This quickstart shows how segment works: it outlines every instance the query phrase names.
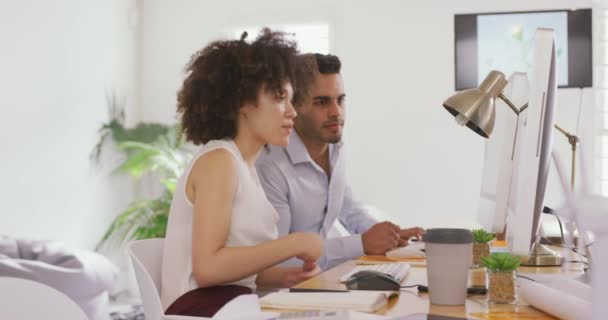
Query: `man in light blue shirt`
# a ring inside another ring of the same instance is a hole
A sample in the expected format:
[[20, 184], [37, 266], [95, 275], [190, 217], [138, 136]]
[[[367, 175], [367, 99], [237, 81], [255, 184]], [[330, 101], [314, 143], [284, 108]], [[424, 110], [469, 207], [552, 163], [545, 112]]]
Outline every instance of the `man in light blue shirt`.
[[[268, 152], [262, 152], [256, 164], [258, 173], [267, 197], [276, 209], [280, 217], [278, 224], [279, 235], [283, 236], [292, 232], [318, 232], [324, 239], [324, 253], [319, 262], [320, 269], [325, 270], [345, 261], [367, 254], [383, 254], [387, 251], [396, 247], [405, 245], [411, 237], [419, 237], [424, 231], [420, 228], [402, 229], [389, 222], [380, 222], [369, 215], [364, 205], [356, 200], [346, 180], [345, 162], [341, 138], [345, 117], [345, 97], [344, 88], [340, 72], [341, 64], [339, 59], [334, 55], [306, 54], [298, 57], [296, 72], [296, 87], [293, 103], [298, 115], [294, 121], [294, 129], [291, 134], [289, 144], [286, 148], [270, 146]], [[337, 220], [352, 234], [347, 236], [328, 238], [328, 234]], [[300, 262], [288, 260], [287, 265]]]

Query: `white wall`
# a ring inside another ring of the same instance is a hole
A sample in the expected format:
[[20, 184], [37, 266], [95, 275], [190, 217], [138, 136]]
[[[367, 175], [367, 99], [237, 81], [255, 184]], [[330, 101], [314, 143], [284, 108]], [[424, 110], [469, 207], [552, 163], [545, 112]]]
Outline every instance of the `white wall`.
[[[143, 40], [142, 115], [145, 120], [175, 122], [175, 95], [180, 85], [183, 68], [192, 53], [230, 29], [246, 25], [329, 22], [331, 35], [330, 50], [341, 56], [347, 93], [348, 116], [346, 132], [349, 162], [349, 177], [355, 190], [363, 200], [382, 209], [403, 225], [421, 225], [427, 227], [450, 226], [473, 226], [476, 221], [484, 143], [483, 139], [457, 126], [452, 118], [441, 106], [442, 101], [454, 91], [453, 14], [460, 13], [591, 7], [591, 0], [486, 1], [482, 0], [438, 1], [401, 1], [397, 0], [367, 1], [242, 1], [210, 1], [188, 0], [173, 2], [151, 0], [145, 2], [143, 12]], [[578, 103], [578, 93], [564, 90], [559, 93], [559, 122], [563, 111]], [[565, 127], [572, 130], [572, 122], [564, 121]]]
[[[446, 226], [471, 226], [476, 220], [482, 169], [484, 141], [467, 129], [456, 125], [453, 117], [440, 105], [454, 90], [454, 46], [453, 15], [459, 13], [553, 9], [591, 6], [591, 1], [443, 1], [407, 2], [394, 0], [380, 2], [380, 6], [372, 6], [365, 2], [355, 1], [344, 7], [344, 30], [337, 39], [336, 52], [344, 59], [346, 84], [348, 89], [349, 123], [348, 131], [350, 175], [355, 188], [362, 197], [393, 215], [403, 224], [415, 224], [429, 227]], [[557, 121], [570, 131], [575, 129], [572, 106], [578, 106], [578, 92], [568, 89], [559, 91]], [[568, 148], [561, 137], [555, 137], [556, 145], [561, 146]], [[586, 101], [592, 102], [592, 96], [588, 94]], [[555, 192], [546, 197], [558, 196]]]
[[[77, 0], [55, 1], [0, 1], [0, 144], [2, 148], [0, 196], [0, 233], [12, 236], [62, 240], [75, 247], [90, 248], [98, 241], [113, 217], [124, 208], [130, 199], [132, 186], [127, 180], [109, 177], [109, 171], [118, 159], [110, 155], [101, 167], [94, 167], [89, 160], [89, 155], [98, 138], [97, 129], [108, 119], [106, 92], [114, 91], [130, 104], [134, 101], [135, 30], [129, 22], [137, 12], [134, 1], [114, 0], [83, 1]], [[129, 121], [133, 121], [130, 108], [127, 112]]]
[[338, 21], [338, 2], [318, 0], [296, 2], [272, 0], [262, 2], [258, 1], [229, 0], [225, 1], [193, 0], [168, 1], [164, 0], [146, 0], [143, 5], [143, 40], [142, 117], [145, 121], [176, 122], [176, 94], [183, 78], [183, 70], [192, 55], [211, 41], [225, 37], [227, 33], [238, 27], [290, 23], [308, 23], [320, 21]]

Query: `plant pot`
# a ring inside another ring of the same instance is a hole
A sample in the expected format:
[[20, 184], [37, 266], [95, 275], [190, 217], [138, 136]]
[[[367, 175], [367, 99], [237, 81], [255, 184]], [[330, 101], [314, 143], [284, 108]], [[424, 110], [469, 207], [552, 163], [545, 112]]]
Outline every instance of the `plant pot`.
[[474, 267], [470, 269], [469, 274], [469, 286], [475, 288], [486, 288], [487, 290], [487, 272], [485, 267]]
[[482, 264], [481, 257], [483, 256], [485, 257], [490, 255], [490, 243], [474, 243], [473, 246], [473, 265], [476, 266], [481, 266]]
[[516, 298], [515, 275], [515, 271], [506, 272], [500, 271], [493, 271], [489, 271], [489, 303], [496, 304], [511, 304], [515, 302]]

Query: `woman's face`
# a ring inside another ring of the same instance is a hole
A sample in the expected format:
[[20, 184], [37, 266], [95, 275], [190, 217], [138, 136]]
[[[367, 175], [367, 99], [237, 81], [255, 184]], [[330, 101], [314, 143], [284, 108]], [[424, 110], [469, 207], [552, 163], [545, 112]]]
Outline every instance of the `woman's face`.
[[244, 106], [242, 110], [245, 114], [246, 120], [251, 133], [264, 144], [270, 144], [280, 146], [287, 146], [291, 132], [293, 129], [293, 120], [296, 116], [296, 112], [291, 102], [293, 95], [293, 89], [291, 83], [285, 81], [280, 92], [276, 92], [262, 87], [258, 93], [257, 105], [253, 106]]

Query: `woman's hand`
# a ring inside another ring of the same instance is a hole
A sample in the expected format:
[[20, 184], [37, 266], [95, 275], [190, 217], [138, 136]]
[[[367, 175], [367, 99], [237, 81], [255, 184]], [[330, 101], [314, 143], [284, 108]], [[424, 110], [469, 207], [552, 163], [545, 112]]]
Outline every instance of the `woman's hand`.
[[286, 272], [282, 280], [282, 287], [289, 288], [298, 284], [313, 277], [321, 272], [321, 270], [315, 262], [311, 261], [305, 261], [301, 268], [296, 267]]
[[323, 243], [322, 239], [318, 234], [312, 233], [297, 232], [292, 234], [295, 239], [295, 245], [300, 248], [299, 253], [295, 256], [306, 263], [307, 262], [313, 262], [313, 263], [321, 257], [323, 250]]

